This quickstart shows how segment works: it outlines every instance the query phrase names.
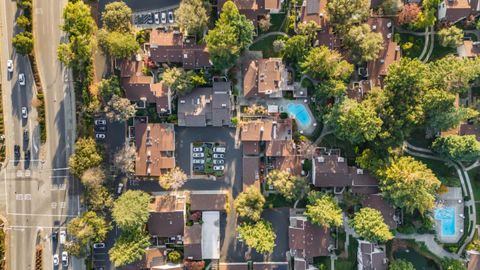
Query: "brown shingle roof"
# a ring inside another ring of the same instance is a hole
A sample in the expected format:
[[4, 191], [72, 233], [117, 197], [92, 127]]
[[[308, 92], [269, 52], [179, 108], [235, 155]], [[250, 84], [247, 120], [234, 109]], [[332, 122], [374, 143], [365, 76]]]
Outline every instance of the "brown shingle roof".
[[177, 197], [173, 195], [157, 195], [154, 199], [149, 205], [149, 210], [153, 212], [170, 212], [183, 211], [185, 205], [183, 200], [177, 200]]
[[260, 180], [260, 157], [249, 157], [245, 156], [243, 159], [243, 187], [244, 191], [248, 186], [254, 185], [258, 187], [260, 187], [259, 178]]
[[175, 159], [172, 152], [175, 150], [175, 136], [173, 124], [152, 124], [140, 123], [135, 125], [135, 140], [137, 151], [137, 156], [135, 164], [135, 172], [137, 176], [158, 176], [162, 175], [162, 170], [175, 168]]
[[266, 147], [265, 154], [266, 156], [271, 157], [290, 156], [295, 154], [295, 144], [293, 140], [273, 140], [275, 141], [270, 141], [266, 143]]
[[156, 212], [151, 213], [147, 225], [148, 231], [151, 235], [161, 237], [173, 237], [179, 235], [183, 235], [184, 231], [184, 216], [183, 212], [177, 211], [179, 212], [164, 212], [166, 213]]
[[384, 200], [382, 196], [378, 194], [373, 194], [375, 195], [369, 195], [364, 199], [362, 203], [364, 207], [368, 207], [373, 208], [381, 212], [385, 222], [390, 228], [391, 229], [396, 229], [397, 225], [396, 221], [395, 220], [395, 210], [393, 206], [385, 200]]
[[296, 155], [292, 156], [276, 157], [274, 163], [272, 164], [274, 168], [275, 169], [289, 172], [290, 174], [299, 176], [302, 172], [302, 162], [303, 158], [300, 156]]
[[335, 155], [329, 156], [321, 156], [314, 158], [314, 165], [315, 169], [314, 174], [314, 185], [318, 187], [341, 187], [348, 186], [352, 185], [352, 180], [349, 174], [348, 166], [345, 159]]
[[243, 145], [243, 154], [246, 155], [259, 155], [260, 150], [259, 143], [259, 142], [250, 141], [246, 141], [242, 143]]
[[199, 210], [202, 211], [225, 211], [225, 206], [227, 202], [227, 195], [223, 193], [213, 193], [209, 194], [205, 193], [193, 193], [193, 191], [190, 195], [190, 205], [191, 205], [190, 209], [193, 211]]
[[198, 224], [195, 224], [191, 226], [185, 226], [184, 236], [183, 240], [184, 246], [184, 257], [191, 260], [201, 260], [202, 258], [201, 242], [202, 238], [202, 225]]
[[472, 124], [461, 124], [460, 126], [460, 130], [459, 135], [463, 136], [464, 135], [475, 135], [477, 140], [480, 141], [480, 127], [477, 126]]
[[467, 17], [472, 14], [476, 13], [476, 7], [477, 1], [461, 0], [449, 1], [447, 0], [443, 2], [446, 4], [446, 11], [444, 20], [446, 20], [450, 22], [455, 22], [462, 19]]
[[254, 97], [254, 96], [270, 94], [281, 91], [280, 86], [285, 68], [281, 58], [270, 58], [266, 59], [251, 60], [244, 64], [244, 76], [243, 80], [244, 94], [245, 97]]
[[246, 123], [242, 128], [241, 133], [241, 140], [244, 141], [257, 141], [255, 142], [264, 141], [268, 141], [272, 140], [273, 121], [269, 120], [257, 120], [259, 121], [254, 121]]
[[326, 227], [322, 227], [312, 224], [305, 219], [297, 219], [296, 226], [289, 226], [289, 248], [293, 250], [297, 250], [297, 254], [300, 254], [304, 256], [304, 258], [311, 258], [321, 256], [327, 256], [330, 254], [328, 250], [329, 246], [333, 244], [333, 240], [330, 235], [330, 230]]

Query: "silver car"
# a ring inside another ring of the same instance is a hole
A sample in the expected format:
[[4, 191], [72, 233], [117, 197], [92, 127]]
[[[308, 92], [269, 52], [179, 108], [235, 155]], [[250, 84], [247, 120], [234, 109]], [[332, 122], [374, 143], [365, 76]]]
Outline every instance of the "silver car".
[[204, 153], [193, 153], [192, 156], [194, 158], [203, 158], [204, 157]]
[[18, 79], [20, 85], [24, 86], [26, 84], [25, 77], [24, 73], [20, 73]]

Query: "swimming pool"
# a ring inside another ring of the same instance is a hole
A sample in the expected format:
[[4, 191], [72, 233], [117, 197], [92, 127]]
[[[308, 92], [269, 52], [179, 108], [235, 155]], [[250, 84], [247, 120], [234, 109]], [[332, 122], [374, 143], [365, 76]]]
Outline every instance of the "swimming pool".
[[312, 122], [310, 115], [307, 110], [306, 106], [303, 104], [289, 103], [287, 106], [287, 110], [290, 116], [296, 119], [299, 124], [305, 127], [310, 125]]
[[434, 214], [435, 219], [439, 220], [441, 225], [441, 235], [444, 236], [454, 236], [455, 234], [455, 222], [456, 218], [455, 211], [456, 213], [455, 208], [451, 207], [442, 207], [444, 208], [439, 208], [435, 209]]

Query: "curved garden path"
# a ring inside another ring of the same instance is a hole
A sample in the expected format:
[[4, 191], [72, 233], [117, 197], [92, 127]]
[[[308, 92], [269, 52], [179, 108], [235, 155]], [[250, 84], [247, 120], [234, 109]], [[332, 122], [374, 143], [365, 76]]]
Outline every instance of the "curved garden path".
[[259, 41], [270, 36], [281, 35], [287, 37], [288, 37], [288, 34], [285, 33], [280, 31], [276, 31], [274, 32], [270, 32], [262, 35], [258, 37], [254, 40], [253, 40], [252, 44], [254, 44]]

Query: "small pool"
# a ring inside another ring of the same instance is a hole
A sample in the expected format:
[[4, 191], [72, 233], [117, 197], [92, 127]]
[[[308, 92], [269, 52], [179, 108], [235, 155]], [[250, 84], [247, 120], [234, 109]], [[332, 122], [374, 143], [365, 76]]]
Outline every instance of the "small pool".
[[296, 119], [300, 125], [306, 127], [312, 124], [312, 120], [309, 113], [308, 114], [308, 110], [304, 104], [290, 103], [287, 106], [287, 110], [290, 116]]
[[435, 209], [434, 214], [435, 219], [440, 221], [441, 227], [441, 231], [440, 231], [442, 236], [454, 236], [455, 234], [455, 220], [456, 222], [455, 208], [451, 207], [441, 207], [443, 208], [439, 208]]

